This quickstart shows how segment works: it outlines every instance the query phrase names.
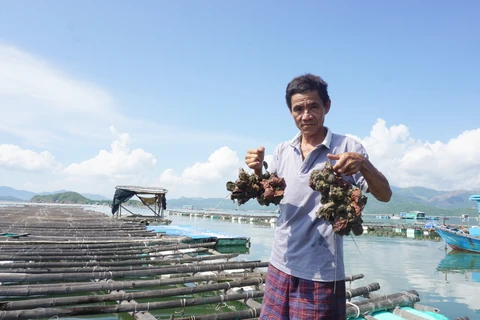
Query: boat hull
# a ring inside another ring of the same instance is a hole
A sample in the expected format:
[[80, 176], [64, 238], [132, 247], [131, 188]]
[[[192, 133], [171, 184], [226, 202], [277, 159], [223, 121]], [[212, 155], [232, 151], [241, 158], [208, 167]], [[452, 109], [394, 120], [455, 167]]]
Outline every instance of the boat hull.
[[435, 228], [437, 232], [442, 238], [452, 249], [473, 252], [480, 253], [480, 237], [467, 234], [458, 229], [452, 228], [445, 226], [440, 226], [436, 225]]

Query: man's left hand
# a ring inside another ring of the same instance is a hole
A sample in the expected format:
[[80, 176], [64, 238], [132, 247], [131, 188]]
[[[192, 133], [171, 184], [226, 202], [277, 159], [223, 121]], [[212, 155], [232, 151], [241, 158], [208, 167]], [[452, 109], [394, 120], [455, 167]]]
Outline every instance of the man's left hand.
[[342, 175], [349, 176], [355, 174], [361, 170], [365, 166], [366, 158], [362, 155], [358, 153], [352, 152], [345, 152], [347, 153], [335, 154], [328, 154], [327, 157], [331, 160], [338, 160], [333, 167], [334, 171], [339, 174], [344, 174]]

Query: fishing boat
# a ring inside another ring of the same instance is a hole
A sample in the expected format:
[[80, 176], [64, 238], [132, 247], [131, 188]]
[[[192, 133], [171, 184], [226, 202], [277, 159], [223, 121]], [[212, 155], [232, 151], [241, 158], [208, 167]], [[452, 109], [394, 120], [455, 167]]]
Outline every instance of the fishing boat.
[[461, 229], [455, 227], [444, 225], [435, 225], [435, 229], [440, 236], [452, 249], [473, 252], [480, 253], [480, 227], [461, 228]]
[[[435, 225], [435, 229], [440, 236], [451, 248], [458, 250], [480, 253], [480, 226], [472, 227], [466, 227], [460, 229], [452, 226], [442, 225]], [[469, 197], [469, 200], [478, 202], [478, 211], [480, 217], [480, 195], [473, 195]]]

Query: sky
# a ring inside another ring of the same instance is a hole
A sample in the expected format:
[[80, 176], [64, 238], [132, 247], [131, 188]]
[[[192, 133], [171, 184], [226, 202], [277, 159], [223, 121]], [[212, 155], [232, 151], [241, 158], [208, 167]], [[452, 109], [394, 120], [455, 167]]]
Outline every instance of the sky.
[[0, 0], [0, 185], [36, 192], [67, 190], [112, 196], [117, 185], [161, 186], [169, 190], [168, 197], [226, 197], [225, 183], [236, 179], [247, 149], [264, 146], [269, 160], [277, 144], [293, 138], [298, 131], [285, 103], [285, 87], [293, 77], [306, 73], [318, 74], [328, 82], [332, 106], [324, 124], [336, 133], [353, 136], [362, 142], [375, 166], [397, 187], [421, 186], [441, 190], [480, 190], [480, 124], [479, 119], [480, 75], [480, 2], [431, 0], [419, 1], [269, 1], [182, 0], [178, 1], [50, 1]]

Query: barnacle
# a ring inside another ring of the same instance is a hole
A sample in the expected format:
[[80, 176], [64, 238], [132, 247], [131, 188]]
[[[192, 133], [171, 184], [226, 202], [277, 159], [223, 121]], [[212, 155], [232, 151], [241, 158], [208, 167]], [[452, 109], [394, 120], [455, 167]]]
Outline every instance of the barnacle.
[[255, 198], [259, 204], [268, 206], [271, 203], [278, 205], [283, 197], [286, 186], [285, 180], [277, 176], [276, 173], [270, 173], [267, 171], [260, 177], [254, 174], [247, 174], [241, 167], [239, 170], [239, 178], [234, 182], [229, 181], [226, 185], [227, 190], [231, 192], [231, 199], [238, 202], [239, 206], [245, 203], [249, 200]]
[[335, 175], [331, 162], [327, 161], [323, 170], [316, 169], [312, 171], [309, 181], [309, 186], [313, 189], [321, 193], [321, 205], [316, 215], [319, 217], [331, 223], [334, 232], [340, 235], [347, 235], [352, 231], [356, 236], [361, 235], [363, 231], [361, 214], [367, 202], [367, 198], [362, 194], [360, 189], [354, 188], [340, 176]]

